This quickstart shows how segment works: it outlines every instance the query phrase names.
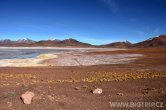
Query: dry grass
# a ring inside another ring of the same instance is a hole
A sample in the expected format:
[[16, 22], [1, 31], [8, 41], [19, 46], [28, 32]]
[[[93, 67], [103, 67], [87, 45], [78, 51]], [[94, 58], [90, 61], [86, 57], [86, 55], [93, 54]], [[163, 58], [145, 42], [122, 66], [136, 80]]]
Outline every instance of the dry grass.
[[19, 86], [23, 84], [28, 85], [32, 84], [36, 84], [38, 80], [37, 76], [32, 74], [18, 74], [4, 73], [5, 74], [1, 73], [0, 76], [0, 80], [1, 84], [0, 87], [3, 86], [11, 86], [11, 85], [15, 86]]
[[1, 73], [0, 76], [0, 78], [6, 79], [10, 78], [15, 79], [23, 79], [21, 78], [30, 79], [36, 79], [36, 75], [28, 74], [17, 74], [5, 73], [6, 74]]
[[3, 94], [3, 98], [8, 98], [17, 96], [16, 95], [16, 93], [14, 92], [8, 92]]
[[150, 78], [159, 78], [163, 77], [164, 78], [166, 77], [166, 73], [161, 73], [153, 72], [155, 73], [150, 72], [146, 72], [132, 73], [129, 72], [125, 73], [108, 72], [107, 72], [96, 72], [98, 73], [94, 73], [96, 74], [89, 77], [80, 79], [82, 80], [80, 81], [87, 82], [96, 82], [111, 81], [122, 81], [134, 79], [141, 79], [145, 78], [143, 79]]
[[48, 80], [48, 83], [62, 83], [77, 82], [99, 82], [114, 81], [122, 81], [131, 80], [140, 79], [155, 78], [166, 78], [166, 73], [161, 73], [153, 72], [155, 73], [150, 72], [146, 72], [132, 73], [129, 72], [125, 73], [108, 72], [96, 72], [95, 74], [88, 77], [83, 77], [79, 79], [75, 79], [59, 80]]
[[[119, 72], [108, 72], [102, 71], [91, 74], [87, 77], [76, 78], [64, 79], [59, 80], [55, 79], [48, 79], [44, 81], [41, 81], [39, 77], [40, 76], [29, 74], [0, 74], [0, 79], [4, 80], [2, 81], [6, 80], [4, 81], [8, 82], [1, 85], [2, 86], [16, 85], [19, 86], [23, 84], [30, 85], [41, 83], [50, 83], [48, 84], [55, 83], [68, 83], [85, 82], [101, 82], [116, 81], [120, 81], [133, 80], [137, 79], [158, 78], [166, 78], [166, 73], [164, 72], [146, 72], [141, 70], [141, 71], [133, 73], [131, 72], [123, 72], [125, 73]], [[12, 80], [16, 82], [15, 83], [11, 82]]]

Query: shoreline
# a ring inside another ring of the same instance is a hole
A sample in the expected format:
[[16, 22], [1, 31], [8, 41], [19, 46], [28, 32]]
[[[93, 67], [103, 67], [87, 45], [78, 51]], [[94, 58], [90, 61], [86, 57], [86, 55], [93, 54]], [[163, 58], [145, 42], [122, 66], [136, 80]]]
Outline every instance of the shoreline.
[[74, 53], [65, 53], [61, 54], [53, 53], [45, 54], [41, 54], [35, 58], [18, 59], [8, 59], [0, 60], [0, 67], [31, 67], [48, 66], [84, 66], [102, 65], [107, 64], [125, 64], [130, 63], [143, 56], [142, 54], [123, 54], [105, 55], [107, 54], [100, 55], [98, 54], [90, 55], [83, 53], [85, 52], [81, 53], [76, 53], [72, 52]]
[[50, 66], [41, 62], [48, 59], [53, 59], [58, 57], [58, 55], [56, 54], [40, 54], [37, 58], [33, 58], [19, 59], [8, 59], [0, 60], [0, 67], [33, 67], [46, 66]]
[[126, 48], [109, 48], [95, 47], [97, 48], [93, 47], [48, 47], [42, 46], [44, 47], [40, 46], [42, 47], [0, 47], [0, 49], [104, 49], [113, 50], [111, 49], [120, 50], [126, 50]]
[[[40, 47], [25, 47], [27, 48], [21, 47], [0, 47], [1, 50], [6, 49], [4, 50], [9, 49], [9, 50], [12, 49], [24, 50], [33, 49], [50, 49], [54, 50], [55, 48], [55, 52], [57, 50], [69, 50], [68, 52], [58, 53], [54, 52], [56, 53], [44, 53], [40, 54], [36, 57], [25, 58], [21, 58], [5, 59], [1, 59], [0, 62], [0, 67], [29, 67], [46, 66], [55, 66], [56, 60], [53, 65], [52, 61], [51, 63], [47, 62], [44, 61], [49, 60], [54, 60], [58, 58], [59, 56], [60, 55], [65, 57], [63, 58], [59, 59], [61, 60], [66, 59], [67, 60], [62, 61], [66, 63], [68, 63], [68, 62], [71, 64], [65, 65], [64, 64], [62, 65], [60, 64], [56, 66], [72, 66], [72, 63], [75, 63], [75, 59], [74, 57], [78, 55], [77, 54], [86, 56], [84, 54], [88, 52], [96, 52], [111, 51], [109, 52], [113, 51], [124, 50], [126, 49], [122, 49], [106, 48], [108, 49], [104, 48], [60, 48], [44, 47], [46, 48]], [[69, 57], [67, 56], [72, 57], [70, 60], [67, 59], [66, 58], [67, 57]], [[73, 64], [76, 66], [80, 66], [81, 65]], [[73, 60], [71, 62], [68, 61]], [[92, 63], [91, 65], [93, 65]]]

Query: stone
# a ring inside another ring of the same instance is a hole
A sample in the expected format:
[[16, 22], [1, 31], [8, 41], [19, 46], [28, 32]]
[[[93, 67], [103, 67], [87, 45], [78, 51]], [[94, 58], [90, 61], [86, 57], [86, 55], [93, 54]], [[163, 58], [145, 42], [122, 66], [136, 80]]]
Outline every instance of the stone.
[[80, 90], [82, 88], [78, 87], [73, 88], [76, 90]]
[[122, 96], [123, 96], [123, 93], [117, 93], [117, 95]]
[[100, 88], [97, 88], [93, 90], [92, 93], [95, 94], [100, 94], [104, 91]]
[[25, 93], [21, 95], [21, 99], [22, 99], [24, 104], [31, 104], [32, 98], [34, 97], [34, 93], [30, 91], [29, 91], [25, 92]]

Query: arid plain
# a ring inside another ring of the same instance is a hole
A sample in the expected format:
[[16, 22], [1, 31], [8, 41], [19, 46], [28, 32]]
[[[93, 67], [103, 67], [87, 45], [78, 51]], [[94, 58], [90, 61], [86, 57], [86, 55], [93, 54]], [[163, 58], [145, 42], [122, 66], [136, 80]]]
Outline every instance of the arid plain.
[[[46, 59], [43, 63], [51, 64], [50, 66], [26, 67], [0, 67], [0, 108], [3, 110], [60, 110], [64, 109], [65, 110], [118, 110], [139, 109], [139, 108], [112, 107], [111, 108], [110, 102], [161, 102], [166, 103], [166, 86], [165, 88], [166, 80], [166, 48], [146, 48], [144, 49], [131, 49], [110, 51], [85, 52], [82, 54], [91, 56], [102, 55], [118, 55], [116, 54], [126, 55], [130, 54], [143, 55], [135, 59], [134, 58], [131, 62], [115, 64], [85, 65], [74, 65], [70, 66], [60, 65], [53, 65], [53, 60], [57, 61], [57, 58], [50, 60]], [[26, 105], [21, 102], [20, 95], [27, 91], [31, 91], [35, 93], [35, 95], [30, 105]], [[102, 94], [93, 94], [91, 91], [96, 88], [102, 88], [103, 92]], [[140, 109], [148, 110], [154, 109], [155, 110], [165, 110], [165, 104], [164, 107], [160, 107], [158, 108], [154, 107], [142, 108]], [[80, 59], [76, 59], [74, 56], [74, 59], [78, 60]], [[59, 61], [63, 61], [61, 58]]]

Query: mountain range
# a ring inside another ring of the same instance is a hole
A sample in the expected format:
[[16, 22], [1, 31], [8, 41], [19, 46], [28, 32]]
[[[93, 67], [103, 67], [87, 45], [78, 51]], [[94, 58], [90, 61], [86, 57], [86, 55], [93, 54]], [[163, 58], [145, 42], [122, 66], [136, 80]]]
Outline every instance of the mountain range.
[[43, 46], [50, 47], [97, 47], [112, 48], [110, 47], [115, 48], [130, 48], [134, 47], [138, 48], [155, 47], [166, 47], [166, 35], [159, 35], [159, 36], [151, 38], [147, 40], [133, 44], [128, 41], [118, 42], [113, 42], [108, 44], [100, 45], [94, 45], [86, 43], [81, 42], [77, 40], [71, 38], [63, 40], [48, 40], [34, 41], [27, 38], [26, 39], [22, 39], [15, 41], [13, 41], [9, 39], [0, 40], [0, 47], [37, 47], [41, 46], [45, 47]]
[[93, 45], [86, 43], [81, 42], [71, 38], [63, 40], [48, 40], [34, 41], [27, 38], [25, 39], [20, 39], [16, 41], [13, 41], [9, 39], [0, 40], [0, 47], [22, 47], [20, 46], [25, 47], [37, 47], [41, 46], [50, 47], [94, 47]]
[[134, 44], [134, 47], [166, 47], [166, 35], [159, 35], [161, 36], [151, 38], [147, 40]]

